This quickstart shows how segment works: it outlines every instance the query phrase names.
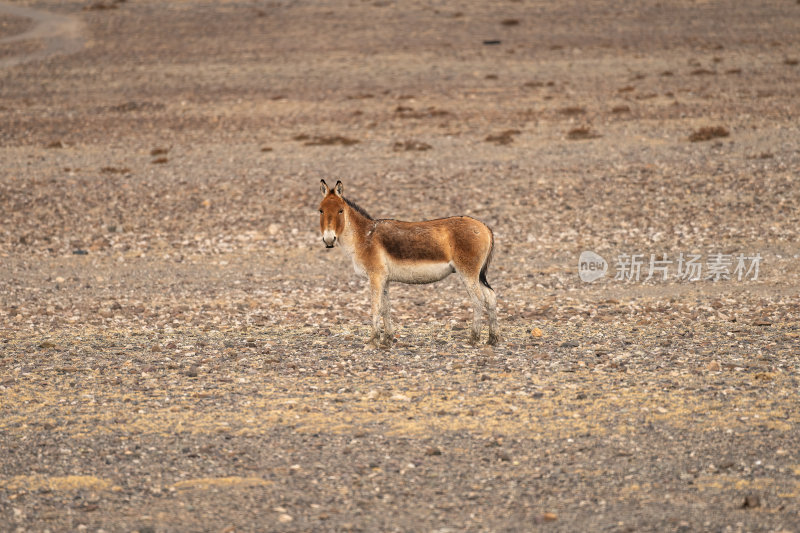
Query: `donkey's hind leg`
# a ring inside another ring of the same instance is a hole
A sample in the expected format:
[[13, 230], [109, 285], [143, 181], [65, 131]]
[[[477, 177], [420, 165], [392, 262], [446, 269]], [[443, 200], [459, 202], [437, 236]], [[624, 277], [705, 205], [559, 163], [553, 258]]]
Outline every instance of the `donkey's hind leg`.
[[464, 277], [464, 282], [472, 303], [473, 311], [473, 319], [471, 331], [470, 342], [475, 345], [479, 342], [482, 325], [482, 317], [484, 306], [479, 283], [475, 280], [471, 280]]
[[489, 336], [487, 344], [492, 345], [499, 343], [499, 334], [496, 307], [496, 296], [493, 290], [485, 285], [480, 287], [483, 296], [483, 300], [489, 319]]

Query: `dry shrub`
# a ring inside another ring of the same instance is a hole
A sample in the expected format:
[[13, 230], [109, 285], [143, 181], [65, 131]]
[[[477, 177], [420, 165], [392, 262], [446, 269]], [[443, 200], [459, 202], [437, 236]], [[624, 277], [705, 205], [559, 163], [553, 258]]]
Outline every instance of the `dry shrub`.
[[507, 145], [512, 143], [515, 135], [519, 135], [522, 131], [515, 129], [510, 129], [499, 133], [487, 136], [485, 140], [488, 142], [493, 142], [499, 145]]
[[516, 26], [520, 24], [520, 23], [518, 19], [505, 19], [500, 22], [504, 26]]
[[306, 141], [304, 144], [308, 146], [319, 146], [334, 145], [351, 146], [360, 142], [357, 140], [338, 135], [331, 135], [329, 136], [316, 136]]
[[117, 2], [106, 3], [102, 2], [98, 2], [83, 7], [83, 11], [100, 11], [104, 10], [117, 9]]
[[695, 131], [688, 137], [691, 142], [696, 142], [707, 141], [716, 138], [729, 137], [729, 131], [725, 128], [721, 126], [715, 126], [711, 127], [703, 127]]
[[586, 112], [585, 108], [578, 106], [569, 106], [559, 110], [558, 112], [563, 115], [568, 116], [575, 116], [585, 114]]
[[395, 110], [396, 115], [400, 118], [407, 118], [416, 119], [441, 117], [451, 115], [449, 111], [444, 110], [433, 107], [429, 107], [423, 110], [415, 110], [414, 108], [407, 106], [397, 106]]
[[613, 107], [612, 109], [612, 113], [616, 114], [629, 113], [631, 108], [627, 105], [621, 104], [623, 105], [618, 105]]
[[399, 141], [394, 143], [393, 147], [393, 151], [397, 152], [402, 151], [424, 151], [429, 150], [433, 147], [426, 143], [418, 141], [410, 140], [401, 142]]
[[163, 104], [159, 103], [153, 103], [144, 101], [140, 102], [134, 101], [129, 101], [124, 103], [107, 107], [106, 109], [112, 112], [124, 113], [127, 112], [152, 111], [162, 111], [167, 107]]
[[567, 140], [584, 140], [596, 138], [601, 136], [587, 127], [577, 127], [570, 130], [567, 134]]

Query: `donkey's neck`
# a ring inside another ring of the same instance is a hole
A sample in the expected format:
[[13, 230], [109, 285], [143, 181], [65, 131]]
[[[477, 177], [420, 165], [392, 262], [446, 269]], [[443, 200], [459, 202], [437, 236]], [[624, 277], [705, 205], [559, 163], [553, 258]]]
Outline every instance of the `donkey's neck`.
[[348, 205], [347, 212], [347, 225], [340, 241], [343, 248], [352, 256], [356, 248], [367, 238], [368, 234], [372, 229], [375, 221], [361, 213], [360, 211]]

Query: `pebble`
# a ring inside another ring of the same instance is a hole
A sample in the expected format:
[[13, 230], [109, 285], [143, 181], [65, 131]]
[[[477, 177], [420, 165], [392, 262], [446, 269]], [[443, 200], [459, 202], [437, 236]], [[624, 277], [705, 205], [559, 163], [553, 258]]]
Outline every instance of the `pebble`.
[[756, 508], [761, 506], [761, 502], [760, 498], [757, 494], [751, 493], [746, 495], [742, 504], [741, 503], [741, 508], [747, 509], [750, 508]]

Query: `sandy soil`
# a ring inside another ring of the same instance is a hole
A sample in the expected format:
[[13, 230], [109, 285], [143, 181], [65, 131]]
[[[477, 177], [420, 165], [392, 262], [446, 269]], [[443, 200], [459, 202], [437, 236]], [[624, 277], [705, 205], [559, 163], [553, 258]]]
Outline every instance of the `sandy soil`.
[[[13, 3], [39, 13], [29, 21], [0, 6], [0, 345], [0, 528], [4, 531], [738, 531], [800, 531], [800, 409], [797, 399], [800, 345], [799, 184], [800, 4], [793, 2], [498, 2], [171, 2], [105, 1]], [[498, 295], [503, 342], [495, 348], [467, 344], [471, 311], [466, 293], [454, 277], [435, 285], [391, 287], [397, 341], [390, 350], [370, 349], [367, 289], [339, 250], [325, 250], [318, 233], [319, 178], [344, 181], [345, 193], [375, 216], [415, 220], [465, 213], [492, 226], [498, 248], [488, 276]], [[608, 273], [592, 284], [580, 280], [579, 255], [589, 249], [607, 260]], [[704, 269], [697, 281], [677, 278], [679, 256], [697, 255]], [[641, 253], [640, 278], [616, 279], [621, 258]], [[651, 258], [669, 270], [648, 279]]]

